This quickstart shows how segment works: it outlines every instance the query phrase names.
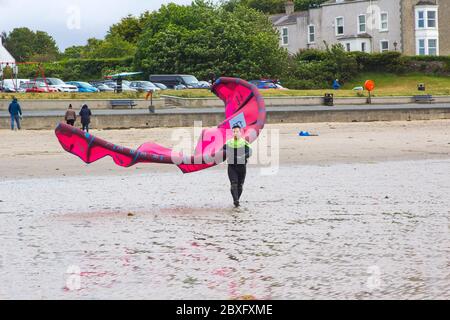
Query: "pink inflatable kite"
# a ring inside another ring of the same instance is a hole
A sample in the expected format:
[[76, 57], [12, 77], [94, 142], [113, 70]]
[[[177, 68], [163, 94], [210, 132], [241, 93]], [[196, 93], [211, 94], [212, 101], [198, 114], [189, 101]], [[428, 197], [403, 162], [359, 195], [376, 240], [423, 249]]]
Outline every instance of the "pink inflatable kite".
[[130, 167], [139, 163], [160, 163], [177, 165], [185, 173], [197, 172], [218, 165], [224, 161], [224, 154], [223, 147], [228, 139], [232, 137], [231, 128], [238, 123], [243, 129], [243, 136], [249, 143], [253, 143], [258, 137], [266, 122], [266, 112], [264, 100], [256, 87], [240, 79], [230, 78], [220, 78], [213, 86], [212, 90], [225, 104], [225, 120], [215, 128], [203, 130], [202, 134], [193, 156], [188, 156], [176, 152], [151, 142], [145, 144], [135, 150], [113, 144], [91, 135], [71, 126], [60, 123], [55, 131], [57, 137], [63, 148], [68, 152], [77, 156], [89, 164], [108, 156], [112, 158], [117, 165], [124, 167]]

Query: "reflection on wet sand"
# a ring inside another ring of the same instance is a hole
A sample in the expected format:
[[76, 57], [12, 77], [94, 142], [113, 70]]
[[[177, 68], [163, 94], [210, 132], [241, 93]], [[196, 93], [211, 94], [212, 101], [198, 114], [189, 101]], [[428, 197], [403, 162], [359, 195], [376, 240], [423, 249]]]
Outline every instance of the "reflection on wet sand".
[[[398, 298], [409, 299], [450, 298], [450, 250], [449, 244], [450, 184], [450, 162], [437, 160], [324, 166], [284, 166], [276, 176], [261, 176], [255, 167], [250, 170], [242, 209], [236, 210], [231, 206], [226, 173], [219, 168], [204, 174], [181, 176], [169, 172], [145, 175], [55, 178], [0, 182], [1, 252], [0, 268], [1, 294], [5, 298], [64, 299], [309, 299], [367, 299]], [[179, 180], [176, 194], [167, 188], [175, 178]]]

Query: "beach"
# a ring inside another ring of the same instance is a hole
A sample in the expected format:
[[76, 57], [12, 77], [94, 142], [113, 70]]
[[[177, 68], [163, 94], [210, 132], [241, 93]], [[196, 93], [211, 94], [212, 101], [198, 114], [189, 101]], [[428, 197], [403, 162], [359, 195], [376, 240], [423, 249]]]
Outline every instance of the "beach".
[[[450, 120], [433, 121], [344, 123], [284, 124], [266, 126], [269, 144], [279, 142], [279, 159], [280, 165], [326, 165], [346, 163], [370, 163], [382, 161], [443, 159], [450, 158]], [[146, 173], [153, 174], [163, 171], [178, 173], [178, 169], [172, 166], [150, 165], [139, 165], [130, 169], [119, 168], [107, 159], [87, 166], [77, 158], [63, 151], [52, 131], [32, 131], [12, 132], [8, 130], [0, 130], [0, 160], [2, 164], [0, 174], [1, 179], [15, 179], [47, 177], [114, 175], [128, 175], [134, 173]], [[168, 147], [174, 146], [177, 142], [171, 138], [178, 130], [191, 137], [193, 151], [199, 135], [194, 135], [192, 128], [158, 128], [156, 129], [104, 130], [100, 131], [92, 130], [93, 135], [126, 147], [135, 148], [148, 141], [152, 141]], [[320, 135], [317, 137], [298, 137], [300, 130]], [[272, 134], [276, 135], [273, 142]]]
[[[271, 169], [261, 164], [250, 164], [241, 209], [232, 208], [229, 184], [224, 165], [199, 173], [183, 175], [176, 167], [148, 164], [127, 169], [116, 167], [109, 158], [88, 166], [75, 157], [62, 151], [52, 131], [0, 132], [0, 250], [0, 298], [7, 299], [299, 299], [450, 299], [450, 219], [450, 120], [417, 122], [338, 123], [270, 125], [265, 128], [277, 138], [269, 141], [271, 146], [279, 144], [279, 159]], [[173, 129], [91, 131], [95, 135], [124, 146], [135, 147], [147, 141], [154, 141], [166, 146], [173, 146]], [[299, 137], [299, 131], [307, 131], [319, 136]]]

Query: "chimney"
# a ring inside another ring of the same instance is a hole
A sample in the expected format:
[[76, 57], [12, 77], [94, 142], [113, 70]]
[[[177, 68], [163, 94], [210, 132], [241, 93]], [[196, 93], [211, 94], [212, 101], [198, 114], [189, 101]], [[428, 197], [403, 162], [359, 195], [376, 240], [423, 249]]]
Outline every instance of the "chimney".
[[285, 4], [285, 10], [287, 15], [290, 15], [294, 13], [295, 11], [295, 5], [293, 1], [287, 1]]

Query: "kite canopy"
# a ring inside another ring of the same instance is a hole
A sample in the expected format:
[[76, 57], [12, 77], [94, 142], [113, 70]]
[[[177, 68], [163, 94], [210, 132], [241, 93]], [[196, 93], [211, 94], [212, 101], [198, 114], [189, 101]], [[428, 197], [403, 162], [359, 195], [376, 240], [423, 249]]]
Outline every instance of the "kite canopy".
[[223, 147], [232, 136], [231, 128], [237, 124], [243, 129], [243, 136], [249, 143], [253, 143], [258, 137], [266, 122], [266, 112], [264, 100], [256, 87], [240, 79], [230, 78], [221, 78], [213, 85], [212, 90], [225, 104], [225, 120], [215, 128], [203, 130], [197, 146], [194, 155], [188, 156], [151, 142], [144, 144], [136, 150], [116, 145], [93, 136], [78, 129], [61, 123], [55, 130], [56, 135], [64, 150], [77, 156], [86, 163], [92, 163], [109, 155], [117, 165], [124, 167], [130, 167], [139, 163], [159, 163], [176, 165], [185, 173], [197, 172], [218, 165], [224, 161], [224, 152]]

